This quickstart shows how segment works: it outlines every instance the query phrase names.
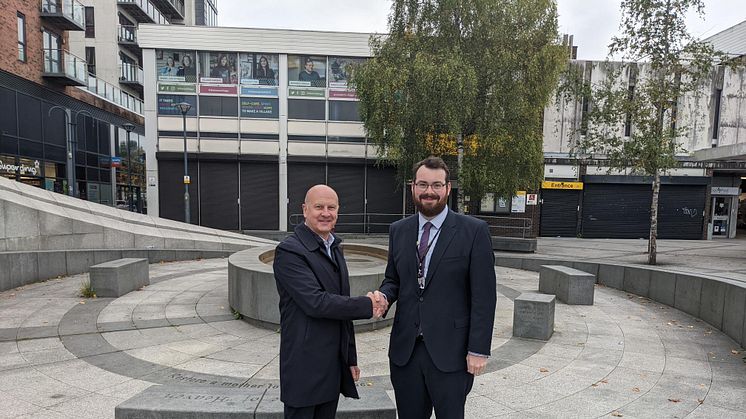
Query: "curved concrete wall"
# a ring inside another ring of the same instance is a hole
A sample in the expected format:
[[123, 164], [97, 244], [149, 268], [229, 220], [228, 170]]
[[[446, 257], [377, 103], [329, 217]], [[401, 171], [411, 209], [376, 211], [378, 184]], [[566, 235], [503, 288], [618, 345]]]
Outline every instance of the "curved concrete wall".
[[596, 283], [609, 287], [622, 290], [673, 307], [693, 316], [699, 318], [725, 333], [742, 347], [746, 348], [746, 283], [701, 275], [673, 272], [653, 267], [646, 267], [618, 264], [596, 263], [568, 260], [514, 257], [499, 255], [496, 259], [495, 265], [538, 272], [541, 265], [564, 265], [596, 275]]
[[[243, 315], [245, 320], [263, 327], [274, 329], [278, 328], [280, 324], [279, 299], [271, 263], [274, 257], [274, 246], [263, 246], [235, 253], [229, 257], [229, 305], [236, 311]], [[384, 276], [385, 264], [371, 268], [350, 267], [350, 295], [355, 296], [364, 295], [368, 292], [379, 288]], [[343, 247], [347, 258], [354, 254], [362, 254], [382, 258], [385, 262], [387, 255], [386, 247], [381, 246], [344, 243]], [[395, 312], [395, 306], [388, 312], [387, 319], [381, 320], [368, 319], [354, 321], [356, 330], [373, 330], [388, 326], [392, 323]]]

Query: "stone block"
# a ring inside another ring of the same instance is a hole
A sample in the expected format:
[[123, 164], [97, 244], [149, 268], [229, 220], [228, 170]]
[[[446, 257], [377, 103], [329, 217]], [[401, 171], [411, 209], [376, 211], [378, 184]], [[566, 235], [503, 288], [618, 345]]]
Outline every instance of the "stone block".
[[39, 216], [39, 223], [40, 235], [44, 236], [53, 235], [59, 235], [72, 234], [73, 231], [72, 226], [72, 219], [62, 214], [57, 214], [48, 212], [40, 211]]
[[723, 312], [725, 301], [725, 294], [727, 287], [725, 283], [715, 279], [702, 278], [702, 290], [700, 300], [699, 317], [711, 325], [722, 330], [723, 318]]
[[0, 270], [0, 292], [8, 290], [12, 288], [11, 275], [9, 267], [11, 262], [10, 263], [11, 254], [7, 253], [0, 253], [0, 266], [5, 267]]
[[590, 262], [582, 262], [574, 261], [571, 267], [578, 270], [591, 274], [597, 277], [598, 276], [599, 264]]
[[10, 256], [7, 259], [8, 264], [3, 269], [9, 269], [9, 288], [15, 288], [38, 281], [38, 263], [37, 252], [13, 252], [11, 253], [5, 253]]
[[598, 273], [598, 283], [611, 288], [619, 289], [623, 289], [624, 277], [624, 266], [605, 264], [599, 264]]
[[147, 259], [139, 259], [130, 258], [126, 259], [120, 259], [99, 264], [90, 267], [90, 283], [97, 296], [102, 297], [119, 297], [127, 293], [138, 289], [149, 284], [149, 268]]
[[108, 249], [114, 249], [135, 248], [135, 235], [127, 231], [118, 230], [110, 228], [105, 228], [103, 236], [104, 238], [104, 244], [103, 248]]
[[539, 292], [550, 294], [555, 294], [559, 300], [571, 305], [592, 305], [594, 297], [595, 276], [591, 274], [569, 267], [558, 265], [543, 265], [540, 271]]
[[70, 250], [66, 252], [66, 262], [68, 275], [74, 275], [86, 272], [88, 272], [90, 267], [95, 264], [94, 250]]
[[559, 265], [544, 265], [540, 267], [539, 274], [539, 285], [538, 289], [540, 293], [556, 295], [558, 287], [560, 272], [556, 268], [563, 268]]
[[644, 268], [628, 267], [624, 267], [623, 290], [630, 293], [648, 298], [649, 293], [650, 279], [650, 270]]
[[523, 258], [522, 269], [535, 272], [539, 272], [542, 265], [552, 265], [571, 266], [573, 262], [569, 261], [556, 260], [550, 259], [528, 258]]
[[671, 306], [674, 306], [676, 283], [676, 274], [669, 272], [650, 270], [650, 281], [648, 297], [657, 302]]
[[723, 326], [721, 330], [735, 341], [742, 344], [744, 337], [744, 330], [746, 327], [746, 286], [739, 284], [727, 284], [724, 303], [723, 314]]
[[122, 256], [120, 257], [125, 258], [144, 258], [150, 260], [149, 256], [150, 250], [128, 249], [123, 249], [122, 251], [121, 249]]
[[153, 248], [161, 249], [165, 247], [165, 238], [152, 235], [135, 235], [134, 242], [134, 247], [138, 249], [142, 249]]
[[532, 253], [536, 251], [537, 245], [537, 239], [533, 238], [523, 238], [501, 237], [494, 236], [491, 238], [493, 251], [502, 251], [517, 252]]
[[514, 300], [513, 332], [513, 336], [518, 337], [542, 340], [547, 340], [552, 336], [554, 325], [555, 296], [551, 295], [534, 293], [523, 293]]
[[39, 251], [37, 255], [38, 271], [38, 279], [41, 281], [48, 279], [67, 275], [67, 266], [66, 253], [63, 251]]
[[700, 300], [702, 289], [702, 278], [697, 276], [682, 274], [676, 274], [676, 289], [675, 294], [674, 307], [682, 311], [695, 317], [699, 317]]
[[100, 249], [104, 248], [102, 234], [86, 233], [84, 234], [50, 235], [42, 237], [42, 244], [41, 246], [43, 250], [63, 250], [86, 249]]
[[30, 236], [26, 237], [9, 237], [5, 239], [5, 245], [6, 251], [10, 252], [19, 251], [33, 251], [42, 249], [41, 242], [43, 237], [39, 236]]
[[495, 261], [495, 265], [497, 266], [516, 269], [522, 269], [522, 258], [513, 257], [509, 256], [496, 256]]

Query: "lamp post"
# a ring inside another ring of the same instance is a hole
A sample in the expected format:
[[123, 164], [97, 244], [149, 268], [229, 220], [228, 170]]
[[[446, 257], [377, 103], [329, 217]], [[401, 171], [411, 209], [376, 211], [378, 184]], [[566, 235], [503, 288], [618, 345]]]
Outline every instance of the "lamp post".
[[77, 146], [77, 120], [81, 113], [91, 118], [94, 118], [87, 110], [78, 110], [72, 116], [72, 111], [68, 108], [59, 105], [55, 105], [50, 108], [47, 115], [51, 116], [52, 111], [56, 109], [63, 111], [65, 118], [65, 122], [67, 126], [66, 132], [67, 154], [67, 178], [69, 185], [67, 194], [76, 198], [79, 194], [75, 192], [76, 184], [75, 166]]
[[457, 157], [458, 171], [458, 175], [459, 187], [457, 193], [457, 205], [458, 207], [457, 212], [463, 214], [464, 212], [464, 204], [463, 183], [463, 175], [462, 166], [463, 160], [464, 146], [461, 132], [457, 136], [457, 149], [458, 153]]
[[184, 169], [184, 206], [185, 222], [190, 224], [190, 203], [189, 190], [190, 178], [188, 174], [187, 147], [186, 124], [186, 115], [192, 107], [188, 102], [182, 102], [175, 105], [178, 108], [182, 115], [183, 123], [183, 147]]
[[128, 205], [128, 209], [131, 213], [133, 210], [133, 197], [132, 193], [133, 185], [132, 187], [131, 166], [130, 135], [131, 131], [133, 131], [135, 127], [134, 124], [128, 122], [121, 125], [126, 132], [127, 162], [128, 160], [127, 166], [128, 188], [127, 195]]

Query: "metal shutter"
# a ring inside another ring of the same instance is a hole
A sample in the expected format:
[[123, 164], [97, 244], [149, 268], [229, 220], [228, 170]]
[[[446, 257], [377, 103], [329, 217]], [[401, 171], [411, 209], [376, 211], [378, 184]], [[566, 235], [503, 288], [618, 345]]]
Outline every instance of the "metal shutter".
[[577, 237], [577, 214], [581, 191], [576, 190], [542, 189], [541, 194], [540, 235], [546, 237]]
[[276, 162], [240, 162], [241, 181], [240, 185], [241, 197], [241, 230], [279, 230], [279, 170]]
[[[179, 160], [158, 160], [159, 202], [159, 216], [165, 218], [184, 222], [184, 206], [183, 161]], [[189, 186], [190, 200], [191, 224], [197, 224], [199, 219], [199, 185], [197, 161], [190, 159], [188, 163], [189, 174], [192, 182]]]
[[335, 230], [337, 232], [346, 233], [351, 232], [360, 233], [364, 232], [364, 217], [362, 214], [365, 209], [365, 198], [364, 194], [365, 190], [365, 165], [335, 164], [328, 164], [328, 185], [334, 189], [338, 195], [340, 203], [340, 207], [339, 216]]
[[399, 185], [396, 179], [396, 169], [392, 167], [380, 167], [372, 165], [367, 165], [367, 193], [368, 233], [387, 233], [389, 225], [400, 218], [403, 211], [404, 199], [403, 194], [412, 195], [401, 185]]
[[[302, 211], [302, 206], [307, 190], [312, 186], [319, 184], [325, 184], [326, 180], [326, 171], [324, 163], [299, 163], [288, 163], [288, 215], [289, 219], [288, 224], [288, 228], [291, 232], [294, 227], [294, 223], [298, 224], [303, 222]], [[296, 214], [295, 218], [292, 214]]]
[[239, 230], [238, 215], [238, 165], [236, 161], [214, 162], [208, 162], [200, 161], [200, 207], [201, 211], [200, 224], [207, 227], [229, 230]]
[[586, 183], [583, 197], [582, 220], [582, 237], [587, 238], [649, 238], [649, 212], [651, 200], [651, 184], [592, 184]]
[[702, 239], [704, 218], [703, 217], [706, 195], [706, 185], [663, 185], [660, 193], [658, 217], [658, 238], [665, 239]]

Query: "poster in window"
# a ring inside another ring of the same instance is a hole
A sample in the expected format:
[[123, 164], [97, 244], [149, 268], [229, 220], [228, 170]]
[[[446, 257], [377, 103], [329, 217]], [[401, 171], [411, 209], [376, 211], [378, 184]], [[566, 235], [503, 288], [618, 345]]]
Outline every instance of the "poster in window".
[[365, 62], [365, 58], [335, 57], [329, 57], [329, 87], [347, 87], [348, 82], [351, 77], [354, 67]]
[[166, 50], [156, 50], [156, 57], [157, 77], [158, 81], [171, 82], [181, 82], [196, 83], [196, 63], [194, 59], [195, 55], [194, 51]]
[[240, 80], [241, 84], [250, 85], [264, 85], [273, 86], [278, 85], [279, 69], [279, 56], [276, 54], [250, 53], [240, 53]]
[[494, 204], [495, 206], [494, 198], [494, 194], [492, 193], [486, 193], [482, 198], [480, 202], [480, 211], [484, 213], [489, 213], [494, 212]]
[[189, 116], [197, 116], [197, 107], [196, 96], [184, 95], [162, 95], [158, 95], [157, 102], [158, 115], [166, 115], [181, 116], [181, 112], [179, 108], [176, 107], [176, 104], [184, 102], [188, 103], [192, 106], [186, 115]]
[[289, 85], [293, 86], [314, 87], [326, 87], [326, 57], [320, 56], [296, 55], [288, 55], [288, 71]]
[[200, 83], [223, 84], [237, 84], [238, 80], [237, 69], [237, 54], [225, 52], [202, 52], [200, 55]]
[[274, 98], [241, 97], [241, 118], [270, 118], [277, 119], [279, 116], [279, 112], [278, 99]]
[[512, 198], [511, 207], [511, 213], [525, 213], [526, 209], [526, 195], [527, 195], [526, 191], [517, 191], [515, 196]]

